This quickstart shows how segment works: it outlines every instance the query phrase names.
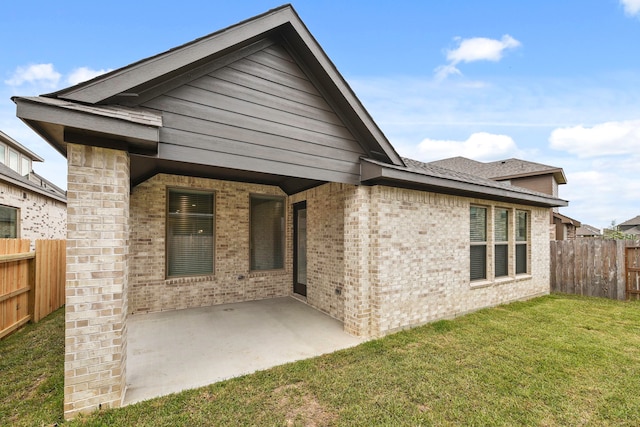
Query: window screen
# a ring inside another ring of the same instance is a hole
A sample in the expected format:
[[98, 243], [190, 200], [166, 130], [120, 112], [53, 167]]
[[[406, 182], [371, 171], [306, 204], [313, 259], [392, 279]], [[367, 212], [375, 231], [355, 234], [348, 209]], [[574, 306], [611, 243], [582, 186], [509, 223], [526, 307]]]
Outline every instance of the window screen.
[[250, 266], [251, 270], [265, 270], [280, 269], [284, 268], [285, 234], [285, 218], [284, 214], [285, 210], [285, 203], [284, 198], [271, 196], [252, 195], [250, 199]]
[[168, 193], [167, 246], [167, 276], [204, 275], [213, 273], [214, 245], [214, 194], [206, 192], [170, 189]]

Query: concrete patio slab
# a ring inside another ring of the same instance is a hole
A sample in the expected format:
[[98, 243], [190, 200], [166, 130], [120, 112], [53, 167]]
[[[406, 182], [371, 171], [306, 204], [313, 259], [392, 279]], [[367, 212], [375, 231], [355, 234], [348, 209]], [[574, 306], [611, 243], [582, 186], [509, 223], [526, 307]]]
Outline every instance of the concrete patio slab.
[[129, 316], [128, 321], [127, 366], [127, 389], [124, 401], [125, 405], [155, 397], [194, 388], [290, 362], [312, 357], [357, 345], [365, 340], [344, 333], [342, 322], [325, 315], [293, 297], [278, 298], [217, 306]]

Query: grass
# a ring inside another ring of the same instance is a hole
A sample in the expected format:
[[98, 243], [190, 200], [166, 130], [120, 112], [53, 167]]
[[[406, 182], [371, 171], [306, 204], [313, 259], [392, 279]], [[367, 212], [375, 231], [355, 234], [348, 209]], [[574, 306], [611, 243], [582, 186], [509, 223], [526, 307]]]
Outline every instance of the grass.
[[[282, 366], [209, 386], [151, 400], [123, 408], [96, 412], [64, 424], [69, 426], [284, 425], [496, 425], [578, 426], [587, 425], [638, 426], [640, 420], [640, 303], [559, 295], [550, 296], [480, 311], [454, 320], [444, 320], [368, 342], [355, 348]], [[0, 425], [10, 424], [36, 426], [62, 423], [63, 314], [61, 309], [39, 324], [31, 326], [0, 342]]]

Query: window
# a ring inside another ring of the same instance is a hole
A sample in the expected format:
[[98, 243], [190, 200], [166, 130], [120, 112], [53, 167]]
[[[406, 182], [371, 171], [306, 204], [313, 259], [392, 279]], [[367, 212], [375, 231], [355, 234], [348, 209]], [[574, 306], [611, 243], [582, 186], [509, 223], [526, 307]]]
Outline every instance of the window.
[[6, 146], [2, 144], [0, 144], [0, 163], [5, 164], [6, 164]]
[[471, 206], [470, 211], [470, 238], [471, 242], [470, 251], [470, 276], [471, 280], [487, 279], [487, 262], [486, 264], [487, 252], [487, 209], [481, 207]]
[[495, 269], [495, 277], [507, 276], [509, 273], [508, 262], [509, 258], [508, 243], [509, 237], [508, 233], [509, 211], [506, 209], [496, 208], [494, 212], [494, 247]]
[[4, 206], [0, 206], [0, 238], [18, 238], [18, 209]]
[[265, 270], [280, 269], [284, 268], [285, 232], [284, 208], [285, 204], [284, 198], [280, 197], [257, 195], [250, 196], [250, 270]]
[[25, 157], [21, 157], [21, 175], [26, 176], [31, 172], [31, 163], [29, 158]]
[[19, 173], [19, 153], [10, 149], [9, 152], [9, 164], [8, 166], [13, 170]]
[[526, 274], [528, 271], [528, 214], [524, 211], [516, 211], [516, 250], [515, 248], [516, 255], [516, 274]]
[[209, 192], [175, 189], [168, 189], [167, 239], [167, 276], [205, 275], [213, 273], [214, 245], [214, 194]]

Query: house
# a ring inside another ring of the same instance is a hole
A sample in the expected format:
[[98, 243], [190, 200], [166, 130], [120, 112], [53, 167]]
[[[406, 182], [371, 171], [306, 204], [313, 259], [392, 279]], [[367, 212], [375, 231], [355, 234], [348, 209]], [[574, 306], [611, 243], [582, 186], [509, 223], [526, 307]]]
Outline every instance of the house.
[[64, 191], [33, 171], [32, 162], [43, 162], [43, 159], [0, 130], [0, 238], [17, 238], [30, 239], [34, 245], [36, 239], [66, 239], [66, 195]]
[[594, 227], [587, 224], [582, 224], [576, 231], [576, 237], [581, 238], [589, 238], [602, 237], [602, 233], [601, 233], [600, 229]]
[[638, 216], [618, 224], [617, 231], [618, 231], [627, 235], [640, 235], [640, 214]]
[[[558, 187], [567, 183], [566, 177], [562, 168], [513, 158], [491, 162], [481, 162], [463, 157], [454, 157], [431, 162], [432, 164], [457, 171], [469, 173], [493, 180], [525, 188], [558, 197]], [[550, 210], [550, 235], [552, 240], [566, 240], [575, 238], [577, 229], [582, 223], [565, 215], [560, 214], [556, 206]]]
[[563, 215], [558, 212], [552, 212], [552, 218], [554, 229], [554, 236], [553, 240], [571, 240], [577, 238], [577, 229], [581, 226], [581, 222], [578, 221], [567, 216]]
[[288, 5], [61, 91], [36, 97], [14, 97], [18, 116], [68, 159], [68, 213], [65, 387], [65, 416], [121, 404], [126, 388], [127, 317], [135, 314], [295, 295], [309, 305], [343, 322], [344, 330], [359, 337], [375, 337], [415, 325], [549, 292], [549, 209], [568, 203], [548, 194], [403, 158], [398, 154], [292, 8]]

